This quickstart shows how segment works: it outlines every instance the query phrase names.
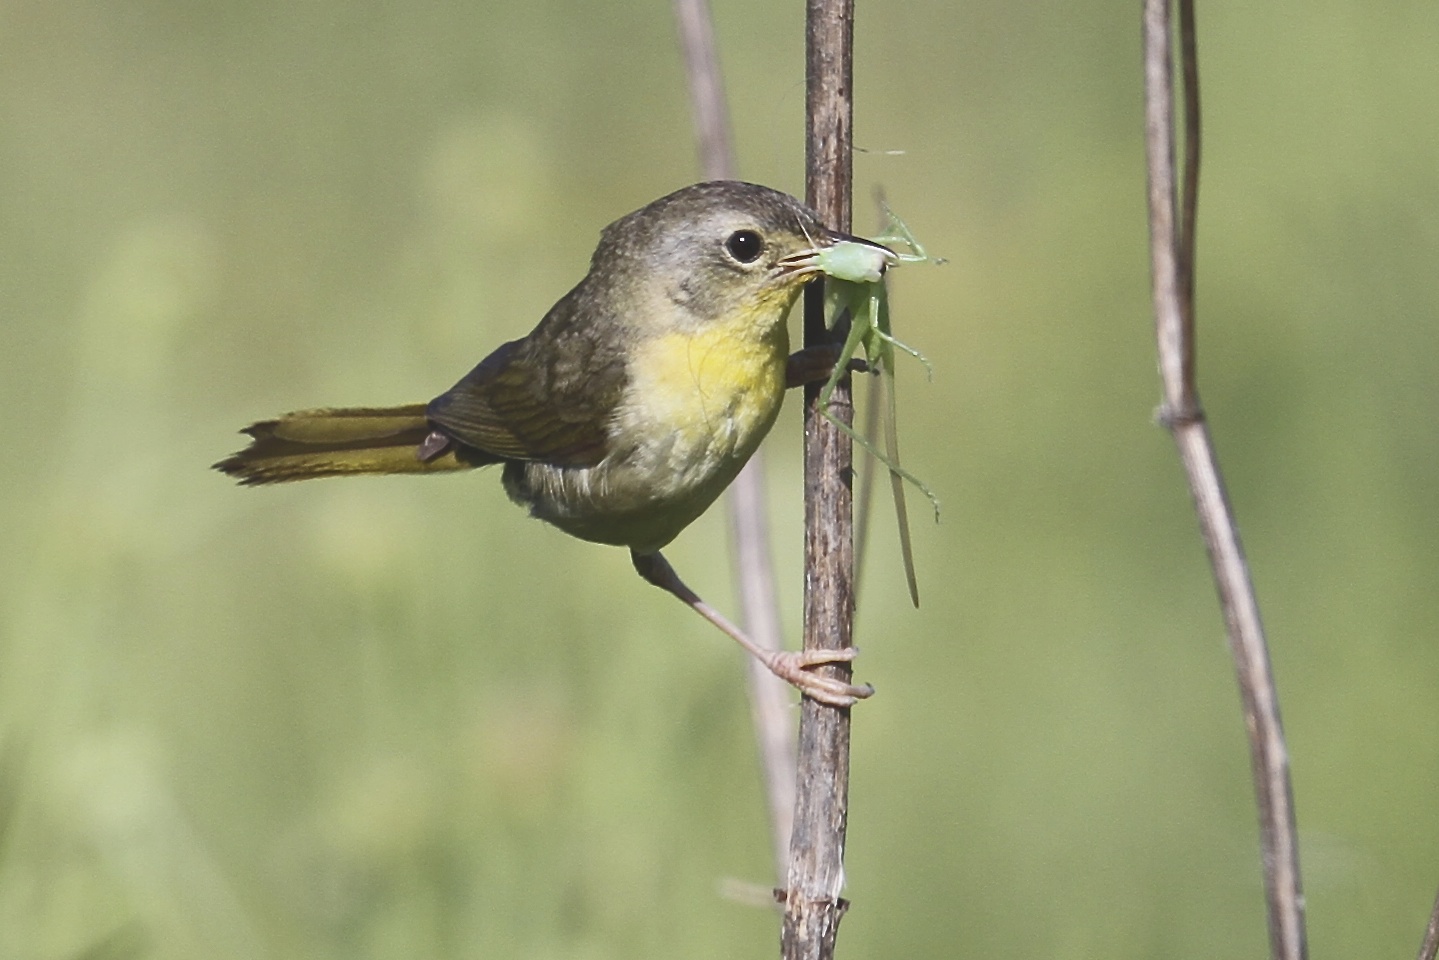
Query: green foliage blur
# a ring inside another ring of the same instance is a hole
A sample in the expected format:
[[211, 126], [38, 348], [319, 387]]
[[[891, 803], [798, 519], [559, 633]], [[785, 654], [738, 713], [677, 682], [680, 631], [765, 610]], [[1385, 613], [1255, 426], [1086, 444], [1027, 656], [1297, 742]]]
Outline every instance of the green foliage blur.
[[[582, 273], [603, 224], [696, 177], [687, 103], [668, 5], [659, 3], [49, 1], [0, 8], [0, 958], [714, 958], [774, 956], [778, 918], [721, 891], [773, 881], [738, 650], [633, 573], [623, 551], [568, 540], [508, 504], [493, 474], [335, 482], [242, 491], [208, 469], [249, 421], [300, 407], [415, 402], [441, 392], [498, 342], [522, 335]], [[934, 360], [935, 378], [901, 365], [901, 429], [908, 462], [945, 500], [942, 524], [915, 527], [923, 609], [909, 609], [884, 502], [863, 575], [858, 675], [880, 691], [856, 712], [844, 957], [1195, 958], [1263, 955], [1266, 943], [1244, 733], [1208, 572], [1172, 445], [1150, 418], [1158, 397], [1148, 297], [1137, 4], [861, 2], [857, 22], [856, 227], [876, 226], [875, 185], [945, 266], [903, 269], [893, 289], [895, 331]], [[1404, 956], [1416, 946], [1439, 873], [1439, 535], [1439, 134], [1439, 11], [1428, 1], [1220, 3], [1199, 5], [1206, 146], [1199, 235], [1200, 382], [1264, 604], [1291, 744], [1315, 956]], [[802, 194], [802, 4], [718, 0], [716, 14], [744, 176]], [[798, 405], [792, 402], [766, 448], [784, 611], [796, 637], [801, 583]], [[733, 610], [723, 510], [686, 532], [669, 555], [702, 594]]]

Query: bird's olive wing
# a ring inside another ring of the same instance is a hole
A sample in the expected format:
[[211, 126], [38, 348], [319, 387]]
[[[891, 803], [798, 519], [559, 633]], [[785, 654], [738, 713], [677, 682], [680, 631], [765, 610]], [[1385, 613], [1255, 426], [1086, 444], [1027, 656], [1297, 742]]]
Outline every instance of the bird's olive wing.
[[567, 466], [594, 466], [608, 453], [608, 425], [624, 391], [626, 372], [620, 353], [597, 348], [593, 340], [568, 324], [543, 326], [525, 339], [503, 344], [446, 393], [431, 401], [426, 411], [429, 420], [458, 442], [505, 459], [539, 461]]

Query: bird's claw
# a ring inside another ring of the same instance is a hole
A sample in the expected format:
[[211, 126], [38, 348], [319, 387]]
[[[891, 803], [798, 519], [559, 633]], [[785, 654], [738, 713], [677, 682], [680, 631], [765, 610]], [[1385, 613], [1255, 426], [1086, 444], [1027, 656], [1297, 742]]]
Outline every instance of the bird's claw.
[[804, 695], [823, 703], [837, 707], [849, 707], [874, 695], [874, 688], [870, 684], [856, 685], [840, 679], [823, 676], [814, 672], [811, 668], [826, 664], [852, 661], [858, 653], [857, 648], [850, 647], [833, 650], [776, 651], [766, 662], [766, 666], [777, 676], [794, 686]]

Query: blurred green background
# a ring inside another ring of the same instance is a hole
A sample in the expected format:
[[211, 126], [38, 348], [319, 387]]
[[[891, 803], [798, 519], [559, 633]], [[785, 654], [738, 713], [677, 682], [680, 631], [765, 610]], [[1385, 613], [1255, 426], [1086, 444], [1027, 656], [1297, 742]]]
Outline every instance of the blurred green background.
[[[573, 541], [524, 517], [489, 474], [240, 490], [209, 470], [248, 421], [297, 407], [422, 401], [447, 387], [498, 342], [521, 335], [580, 274], [603, 224], [696, 177], [687, 102], [665, 3], [45, 1], [0, 5], [0, 867], [0, 958], [637, 958], [773, 956], [777, 917], [719, 895], [726, 879], [769, 885], [768, 843], [737, 650], [633, 574], [624, 552]], [[910, 463], [945, 499], [943, 523], [915, 528], [924, 607], [909, 610], [885, 511], [865, 571], [858, 674], [880, 693], [856, 712], [844, 957], [1201, 958], [1263, 955], [1265, 936], [1245, 742], [1215, 601], [1173, 448], [1150, 418], [1158, 397], [1149, 312], [1136, 4], [860, 3], [856, 110], [858, 226], [876, 222], [865, 198], [876, 184], [947, 267], [905, 269], [894, 289], [897, 328], [935, 362], [934, 380], [902, 367], [902, 424]], [[1200, 259], [1201, 384], [1267, 616], [1291, 743], [1315, 956], [1407, 955], [1417, 944], [1439, 872], [1439, 536], [1439, 293], [1438, 8], [1429, 1], [1229, 3], [1200, 4], [1206, 135]], [[802, 194], [802, 5], [718, 0], [716, 14], [744, 176]], [[801, 579], [797, 404], [766, 445], [785, 613], [795, 637]], [[723, 511], [712, 511], [668, 551], [699, 591], [732, 610]]]

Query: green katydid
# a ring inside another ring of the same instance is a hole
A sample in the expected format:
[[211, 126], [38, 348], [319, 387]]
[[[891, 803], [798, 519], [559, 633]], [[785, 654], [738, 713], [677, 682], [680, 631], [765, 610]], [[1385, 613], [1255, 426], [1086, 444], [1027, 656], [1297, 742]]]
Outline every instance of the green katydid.
[[[844, 241], [819, 252], [814, 265], [826, 275], [826, 309], [831, 327], [848, 311], [851, 324], [832, 374], [819, 393], [818, 411], [858, 443], [889, 471], [905, 571], [912, 602], [918, 606], [918, 592], [903, 484], [908, 480], [930, 500], [938, 520], [940, 502], [928, 486], [900, 465], [897, 434], [894, 377], [895, 349], [910, 354], [931, 370], [928, 360], [918, 351], [895, 338], [891, 332], [885, 275], [888, 268], [905, 263], [927, 262], [932, 259], [899, 218], [886, 208], [890, 230], [870, 242]], [[870, 371], [879, 375], [878, 387], [883, 394], [884, 453], [868, 438], [831, 414], [827, 406], [835, 387], [861, 346]]]

